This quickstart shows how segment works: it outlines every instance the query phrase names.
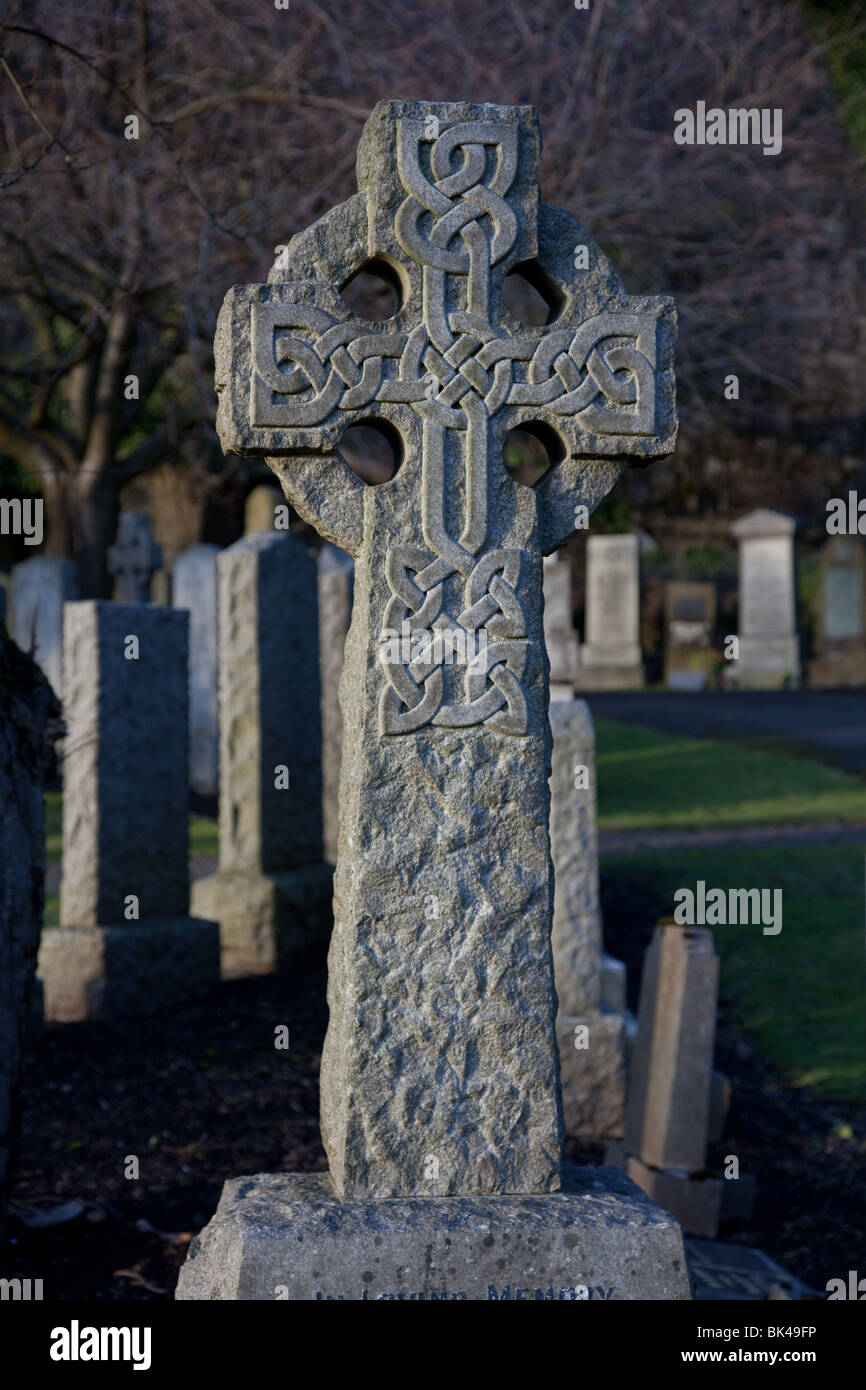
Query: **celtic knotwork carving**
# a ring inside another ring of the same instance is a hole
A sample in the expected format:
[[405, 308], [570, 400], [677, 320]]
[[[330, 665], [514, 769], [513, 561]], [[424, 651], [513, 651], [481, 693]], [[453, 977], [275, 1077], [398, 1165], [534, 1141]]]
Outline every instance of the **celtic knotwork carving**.
[[[517, 593], [522, 553], [514, 548], [500, 548], [487, 553], [471, 567], [464, 581], [464, 608], [453, 623], [442, 612], [443, 582], [456, 571], [417, 546], [389, 547], [384, 565], [392, 596], [386, 606], [379, 655], [388, 679], [380, 700], [380, 731], [383, 735], [409, 733], [430, 722], [437, 727], [465, 727], [484, 722], [505, 733], [522, 734], [527, 728], [526, 702], [520, 684], [527, 658], [525, 615]], [[463, 682], [464, 703], [444, 703], [443, 667], [456, 661], [465, 668]]]
[[[400, 331], [378, 330], [322, 309], [316, 281], [307, 281], [299, 303], [281, 303], [282, 293], [249, 301], [251, 350], [249, 409], [251, 426], [264, 429], [309, 431], [328, 422], [330, 447], [336, 422], [377, 404], [412, 410], [421, 420], [421, 499], [419, 544], [392, 545], [384, 557], [390, 594], [382, 620], [383, 633], [400, 635], [400, 645], [382, 644], [378, 655], [386, 677], [379, 708], [382, 734], [411, 733], [427, 724], [458, 728], [480, 723], [511, 734], [525, 733], [528, 636], [520, 594], [520, 552], [512, 548], [490, 548], [488, 534], [488, 458], [491, 419], [504, 409], [532, 412], [559, 426], [571, 451], [579, 444], [578, 429], [595, 437], [592, 452], [617, 452], [598, 443], [601, 436], [655, 437], [658, 312], [601, 311], [578, 323], [569, 301], [558, 325], [511, 334], [491, 320], [491, 272], [524, 254], [530, 238], [520, 239], [517, 208], [527, 205], [525, 158], [520, 164], [519, 122], [481, 119], [448, 123], [395, 116], [397, 179], [383, 253], [410, 259], [412, 296], [396, 319]], [[446, 494], [456, 493], [463, 514], [459, 536], [446, 523]], [[420, 638], [404, 651], [401, 638], [406, 626]], [[466, 645], [483, 637], [483, 652]], [[462, 477], [450, 473], [458, 459]]]
[[[394, 230], [401, 246], [412, 258], [433, 269], [459, 275], [470, 274], [473, 260], [483, 260], [485, 266], [498, 263], [511, 249], [517, 237], [517, 218], [505, 198], [514, 180], [517, 167], [517, 128], [496, 123], [477, 121], [454, 124], [435, 139], [430, 148], [431, 181], [422, 170], [418, 154], [425, 137], [425, 122], [406, 119], [399, 121], [397, 158], [400, 178], [409, 195], [397, 211]], [[425, 213], [432, 214], [432, 228], [427, 236], [419, 225]], [[490, 149], [495, 164], [491, 175], [484, 179]], [[493, 228], [489, 243], [482, 226], [486, 218]], [[452, 158], [459, 151], [463, 164], [454, 172]], [[452, 245], [459, 235], [464, 245], [460, 250]]]
[[[319, 424], [335, 410], [356, 410], [377, 401], [410, 403], [421, 416], [446, 428], [466, 429], [468, 398], [480, 402], [490, 417], [504, 405], [544, 405], [555, 415], [575, 416], [590, 429], [611, 433], [649, 435], [654, 429], [654, 380], [657, 322], [652, 315], [603, 314], [586, 321], [577, 331], [550, 332], [541, 340], [504, 336], [473, 315], [457, 310], [447, 317], [452, 340], [444, 353], [435, 346], [423, 323], [408, 333], [368, 333], [309, 306], [252, 305], [253, 371], [251, 381], [251, 421], [258, 425], [302, 427]], [[522, 364], [521, 379], [515, 379], [515, 365]], [[306, 329], [308, 339], [289, 330]]]

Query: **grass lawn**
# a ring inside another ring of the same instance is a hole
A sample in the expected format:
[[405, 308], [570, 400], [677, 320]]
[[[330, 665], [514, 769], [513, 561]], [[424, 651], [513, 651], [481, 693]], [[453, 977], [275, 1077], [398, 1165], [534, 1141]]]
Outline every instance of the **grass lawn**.
[[730, 743], [673, 736], [628, 723], [601, 719], [596, 722], [599, 825], [601, 829], [683, 828], [826, 820], [866, 820], [866, 783], [839, 770], [805, 758], [749, 750]]
[[782, 931], [776, 936], [764, 936], [760, 925], [715, 926], [712, 930], [721, 961], [721, 991], [741, 1027], [750, 1034], [761, 1058], [797, 1085], [810, 1086], [818, 1097], [866, 1104], [866, 962], [864, 958], [863, 888], [864, 855], [859, 847], [825, 846], [782, 850], [756, 849], [681, 851], [616, 857], [605, 861], [605, 875], [625, 876], [653, 891], [661, 916], [673, 915], [675, 889], [694, 886], [700, 878], [710, 887], [782, 889]]

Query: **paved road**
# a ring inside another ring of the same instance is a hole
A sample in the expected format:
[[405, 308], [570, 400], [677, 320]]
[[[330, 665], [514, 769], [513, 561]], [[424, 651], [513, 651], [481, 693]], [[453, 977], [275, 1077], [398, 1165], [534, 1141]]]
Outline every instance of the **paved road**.
[[725, 740], [783, 752], [795, 751], [866, 776], [866, 691], [807, 691], [769, 692], [710, 692], [690, 693], [675, 691], [621, 692], [585, 695], [594, 716], [636, 723], [667, 733]]
[[866, 822], [812, 822], [801, 824], [764, 824], [752, 826], [685, 829], [612, 830], [599, 832], [599, 850], [602, 857], [644, 852], [707, 848], [757, 848], [774, 849], [792, 846], [853, 845], [866, 848]]

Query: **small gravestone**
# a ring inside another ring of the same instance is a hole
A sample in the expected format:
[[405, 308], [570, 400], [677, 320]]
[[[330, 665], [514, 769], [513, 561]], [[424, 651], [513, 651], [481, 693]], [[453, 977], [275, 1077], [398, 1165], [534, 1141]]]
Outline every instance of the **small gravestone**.
[[740, 688], [767, 689], [798, 686], [800, 681], [799, 644], [796, 623], [796, 597], [793, 541], [796, 524], [793, 518], [769, 509], [757, 509], [736, 521], [730, 529], [739, 542], [739, 596], [738, 657], [731, 665], [731, 682]]
[[640, 643], [639, 541], [636, 535], [596, 535], [587, 538], [585, 629], [585, 642], [580, 648], [578, 688], [586, 690], [615, 690], [641, 687], [644, 680]]
[[78, 587], [75, 569], [71, 561], [52, 556], [36, 556], [15, 566], [12, 571], [13, 639], [22, 650], [31, 652], [58, 697], [63, 697], [63, 606], [66, 601], [77, 597]]
[[319, 667], [317, 565], [314, 556], [289, 532], [259, 532], [246, 537], [221, 552], [217, 560], [219, 595], [219, 712], [220, 732], [219, 865], [216, 873], [193, 883], [193, 911], [220, 923], [222, 970], [228, 976], [271, 972], [320, 940], [329, 920], [330, 871], [323, 866], [320, 671]]
[[671, 582], [665, 585], [665, 617], [664, 640], [665, 680], [669, 689], [698, 690], [705, 688], [709, 676], [718, 659], [714, 644], [716, 609], [715, 587], [708, 583]]
[[625, 970], [623, 964], [603, 954], [596, 813], [596, 775], [594, 730], [588, 705], [580, 700], [550, 701], [550, 720], [553, 733], [550, 832], [555, 885], [552, 937], [555, 978], [559, 1009], [557, 1019], [565, 1133], [589, 1139], [612, 1139], [622, 1136], [625, 1110], [627, 1019], [625, 1005]]
[[248, 535], [275, 530], [276, 507], [286, 507], [285, 499], [279, 488], [268, 484], [260, 484], [249, 493], [245, 501], [244, 520], [244, 534]]
[[570, 565], [557, 551], [543, 560], [544, 624], [545, 641], [550, 665], [550, 701], [573, 698], [578, 671], [578, 644], [572, 616], [571, 571]]
[[819, 619], [816, 657], [809, 665], [808, 680], [810, 685], [819, 688], [837, 688], [856, 687], [866, 684], [866, 551], [861, 540], [853, 536], [834, 536], [827, 541], [821, 551], [819, 590]]
[[750, 1216], [755, 1180], [750, 1176], [723, 1177], [706, 1171], [706, 1153], [713, 1126], [713, 1092], [718, 1076], [713, 1070], [719, 967], [711, 930], [663, 923], [657, 927], [644, 959], [637, 1027], [632, 1053], [624, 1141], [608, 1149], [608, 1159], [618, 1164], [644, 1191], [677, 1216], [687, 1234], [715, 1237], [721, 1219]]
[[38, 970], [44, 985], [46, 1019], [61, 1022], [145, 1015], [206, 991], [219, 980], [217, 925], [189, 917], [188, 846], [188, 763], [187, 614], [167, 608], [96, 601], [66, 604], [64, 657], [63, 850], [59, 927], [43, 931]]
[[175, 561], [173, 571], [174, 607], [189, 611], [189, 722], [190, 785], [200, 796], [211, 797], [217, 794], [219, 733], [217, 682], [217, 566], [218, 546], [200, 543], [181, 553]]
[[[330, 1175], [267, 1175], [228, 1184], [214, 1219], [193, 1245], [177, 1289], [182, 1299], [577, 1299], [601, 1287], [608, 1298], [690, 1296], [677, 1224], [634, 1188], [602, 1170], [564, 1170], [551, 946], [552, 874], [548, 834], [550, 735], [542, 614], [542, 557], [575, 533], [577, 506], [593, 509], [618, 478], [628, 458], [668, 454], [674, 443], [673, 305], [665, 299], [626, 296], [607, 259], [572, 217], [538, 204], [538, 119], [530, 107], [386, 101], [377, 104], [364, 129], [358, 155], [359, 193], [292, 241], [265, 285], [237, 286], [226, 297], [217, 330], [218, 425], [224, 449], [267, 457], [298, 514], [356, 558], [355, 593], [341, 689], [344, 729], [334, 930], [329, 960], [329, 1025], [321, 1067], [321, 1119]], [[385, 486], [367, 487], [337, 453], [344, 428], [374, 415], [404, 441], [403, 464]], [[537, 259], [539, 275], [563, 289], [554, 327], [521, 328], [502, 306], [502, 279], [513, 266]], [[502, 464], [507, 431], [526, 422], [555, 428], [565, 456], [533, 489], [519, 485]], [[337, 292], [372, 257], [385, 257], [401, 288], [401, 306], [385, 326], [353, 317]], [[588, 248], [589, 269], [573, 268], [577, 245]], [[408, 624], [409, 651], [394, 640]]]
[[319, 639], [321, 686], [323, 834], [325, 862], [336, 863], [339, 824], [338, 805], [339, 778], [342, 754], [342, 720], [338, 697], [339, 684], [343, 669], [345, 643], [351, 618], [354, 566], [351, 556], [326, 542], [319, 553], [318, 566]]
[[146, 513], [124, 512], [119, 515], [116, 542], [108, 550], [108, 568], [115, 580], [115, 596], [118, 601], [125, 604], [146, 603], [150, 601], [153, 576], [162, 564], [162, 548], [153, 538], [149, 518]]
[[59, 703], [44, 676], [27, 654], [17, 649], [0, 621], [0, 883], [0, 1239], [4, 1231], [8, 1190], [17, 1138], [22, 1060], [31, 1029], [36, 961], [44, 905], [45, 833], [42, 788], [48, 761], [48, 735], [60, 712]]

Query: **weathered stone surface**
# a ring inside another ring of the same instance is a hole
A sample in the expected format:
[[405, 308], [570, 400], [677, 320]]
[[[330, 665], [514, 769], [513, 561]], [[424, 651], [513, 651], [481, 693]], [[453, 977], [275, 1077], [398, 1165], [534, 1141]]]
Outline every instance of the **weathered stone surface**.
[[55, 557], [38, 555], [15, 566], [12, 571], [12, 634], [16, 643], [23, 651], [32, 652], [37, 663], [49, 681], [56, 695], [62, 698], [63, 660], [63, 604], [78, 597], [78, 585], [73, 562]]
[[119, 1021], [129, 1017], [142, 1017], [205, 994], [219, 984], [219, 935], [216, 923], [186, 916], [111, 927], [49, 928], [43, 931], [39, 952], [39, 969], [45, 992], [45, 1016], [52, 1021], [66, 1023], [94, 1019]]
[[60, 926], [43, 933], [38, 969], [44, 986], [46, 1019], [59, 1020], [144, 1014], [202, 991], [218, 981], [218, 930], [215, 923], [188, 918], [188, 768], [187, 613], [167, 608], [86, 601], [66, 605], [64, 675], [66, 738], [64, 744], [63, 867], [60, 896]]
[[711, 930], [664, 924], [658, 927], [645, 956], [625, 1134], [627, 1150], [655, 1168], [672, 1168], [694, 1173], [703, 1171], [708, 1140], [719, 967]]
[[200, 795], [210, 797], [216, 795], [218, 787], [219, 733], [217, 681], [217, 568], [218, 547], [209, 543], [190, 547], [176, 558], [173, 570], [173, 607], [189, 611], [189, 744], [190, 786]]
[[[587, 703], [575, 699], [550, 702], [550, 720], [553, 737], [550, 831], [555, 886], [552, 942], [559, 1009], [557, 1024], [565, 1130], [567, 1134], [603, 1140], [623, 1134], [626, 1072], [625, 1064], [624, 967], [617, 988], [607, 987], [614, 1000], [605, 999], [605, 960], [608, 974], [620, 963], [603, 956], [596, 818], [597, 793], [594, 728]], [[575, 1048], [575, 1028], [588, 1028], [589, 1047]]]
[[50, 726], [60, 714], [59, 704], [45, 677], [30, 658], [13, 644], [0, 621], [0, 1237], [5, 1227], [7, 1189], [11, 1178], [17, 1141], [21, 1068], [24, 1055], [34, 1036], [34, 1003], [38, 995], [35, 966], [44, 905], [45, 838], [42, 784], [46, 769]]
[[308, 921], [312, 936], [303, 949], [319, 944], [329, 918], [330, 872], [322, 868], [323, 843], [321, 691], [319, 657], [317, 562], [313, 555], [288, 531], [251, 533], [218, 555], [219, 611], [220, 831], [218, 872], [193, 884], [193, 909], [220, 922], [223, 972], [227, 976], [264, 973], [287, 963], [299, 943], [299, 931]]
[[799, 641], [796, 628], [796, 602], [793, 541], [796, 524], [793, 518], [772, 510], [761, 508], [749, 513], [733, 524], [731, 530], [739, 543], [740, 580], [739, 585], [738, 659], [731, 666], [731, 682], [742, 688], [772, 688], [784, 685], [796, 687], [800, 680]]
[[550, 721], [553, 737], [550, 832], [555, 884], [552, 938], [556, 986], [560, 1013], [577, 1016], [595, 1012], [600, 1004], [602, 939], [596, 813], [597, 800], [594, 729], [589, 708], [583, 700], [551, 702]]
[[[317, 617], [317, 562], [298, 539], [288, 532], [254, 533], [222, 551], [219, 557], [219, 671], [221, 784], [219, 859], [220, 871], [271, 873], [322, 861], [320, 686]], [[289, 787], [278, 787], [277, 768], [287, 768]]]
[[558, 1013], [557, 1025], [565, 1132], [569, 1135], [596, 1140], [611, 1139], [623, 1135], [626, 1103], [626, 1021], [624, 1015], [601, 1006], [592, 1014], [576, 1017]]
[[644, 683], [640, 641], [639, 541], [637, 535], [612, 535], [590, 535], [587, 540], [586, 563], [586, 620], [585, 643], [580, 647], [578, 689], [588, 690], [636, 688]]
[[565, 1169], [562, 1192], [544, 1196], [456, 1197], [339, 1202], [326, 1175], [261, 1175], [227, 1182], [216, 1214], [202, 1235], [194, 1240], [178, 1281], [178, 1300], [470, 1300], [475, 1301], [689, 1299], [690, 1288], [680, 1232], [677, 1224], [613, 1169]]
[[339, 780], [342, 755], [342, 720], [339, 703], [339, 684], [343, 671], [345, 643], [350, 623], [354, 580], [354, 564], [350, 556], [327, 542], [318, 555], [319, 642], [321, 685], [323, 833], [325, 861], [336, 863], [339, 825]]
[[[550, 942], [551, 866], [548, 839], [550, 744], [541, 597], [542, 557], [574, 534], [576, 505], [595, 507], [617, 479], [628, 454], [643, 460], [669, 452], [674, 442], [673, 305], [665, 299], [627, 297], [604, 255], [572, 218], [537, 204], [538, 127], [531, 108], [397, 102], [379, 103], [365, 128], [358, 155], [359, 194], [293, 240], [265, 286], [237, 286], [226, 296], [215, 341], [219, 433], [225, 450], [266, 456], [298, 513], [356, 559], [355, 599], [340, 691], [344, 722], [340, 833], [329, 979], [330, 1022], [322, 1064], [322, 1125], [335, 1191], [342, 1198], [554, 1191], [559, 1185], [561, 1125]], [[371, 415], [400, 436], [404, 463], [383, 487], [366, 487], [335, 451], [344, 428]], [[564, 292], [554, 328], [522, 329], [502, 305], [502, 279], [513, 266], [534, 258]], [[349, 318], [336, 290], [373, 255], [386, 258], [402, 288], [402, 306], [385, 326]], [[556, 429], [566, 457], [533, 489], [522, 488], [501, 465], [501, 444], [509, 428], [535, 421]], [[404, 622], [427, 638], [409, 657], [393, 649]], [[591, 268], [576, 277], [572, 257], [577, 243], [589, 246]], [[490, 640], [478, 661], [475, 642]]]
[[[111, 925], [123, 923], [126, 897], [137, 896], [140, 919], [184, 916], [188, 909], [187, 746], [187, 613], [167, 608], [84, 601], [65, 606], [64, 713], [68, 733], [63, 746], [64, 807], [60, 921], [62, 926]], [[130, 637], [139, 640], [139, 659], [127, 659]]]
[[151, 595], [151, 584], [154, 573], [162, 566], [162, 549], [152, 535], [149, 518], [146, 513], [122, 512], [118, 519], [118, 529], [115, 543], [108, 551], [108, 570], [115, 577], [116, 597], [119, 602], [127, 604], [147, 603]]
[[578, 644], [573, 622], [570, 565], [562, 559], [557, 551], [544, 558], [543, 581], [544, 609], [544, 633], [550, 668], [550, 700], [572, 699], [578, 671]]

